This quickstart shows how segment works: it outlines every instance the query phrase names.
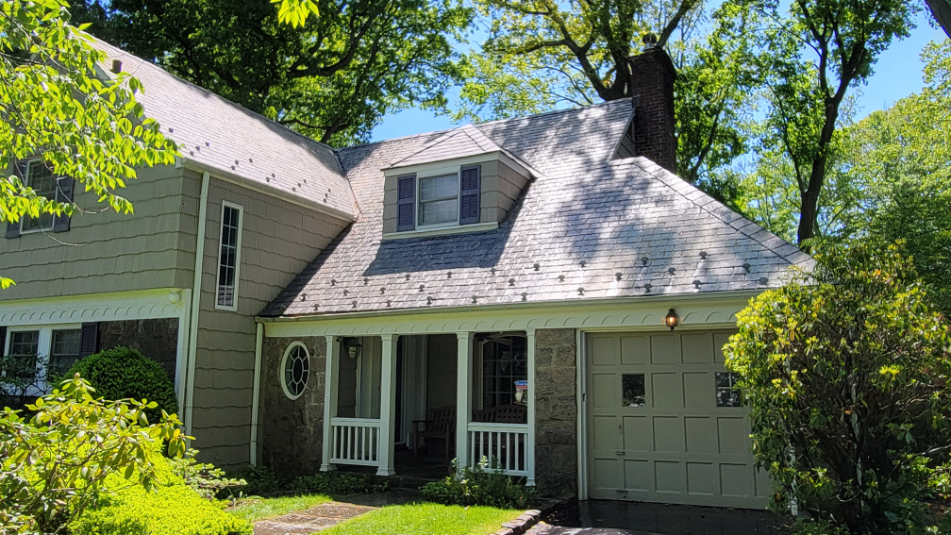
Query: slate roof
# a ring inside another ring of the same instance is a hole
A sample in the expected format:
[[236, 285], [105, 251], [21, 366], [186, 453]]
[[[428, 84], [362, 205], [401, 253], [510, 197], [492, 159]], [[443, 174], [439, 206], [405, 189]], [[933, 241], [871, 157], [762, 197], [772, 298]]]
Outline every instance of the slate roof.
[[[340, 157], [363, 214], [328, 247], [262, 312], [263, 316], [296, 316], [375, 311], [424, 309], [510, 303], [583, 302], [601, 298], [705, 294], [728, 291], [765, 289], [782, 285], [792, 265], [809, 266], [810, 257], [782, 239], [743, 218], [699, 190], [645, 158], [610, 160], [632, 111], [629, 100], [381, 142], [339, 150]], [[495, 231], [382, 241], [383, 169], [473, 128], [534, 167], [542, 175], [530, 183], [505, 221]]]
[[501, 151], [500, 147], [475, 127], [470, 124], [457, 129], [451, 130], [437, 136], [435, 140], [416, 152], [393, 163], [390, 167], [403, 167], [484, 154]]
[[142, 82], [145, 91], [137, 95], [137, 101], [144, 105], [145, 114], [159, 123], [164, 134], [179, 143], [181, 153], [186, 159], [260, 184], [265, 187], [312, 201], [351, 215], [358, 213], [354, 197], [332, 148], [314, 141], [268, 119], [175, 76], [159, 67], [100, 40], [93, 39], [92, 44], [107, 55], [109, 60], [103, 67], [106, 75], [112, 76], [110, 70], [113, 59], [122, 61], [122, 71], [130, 74]]

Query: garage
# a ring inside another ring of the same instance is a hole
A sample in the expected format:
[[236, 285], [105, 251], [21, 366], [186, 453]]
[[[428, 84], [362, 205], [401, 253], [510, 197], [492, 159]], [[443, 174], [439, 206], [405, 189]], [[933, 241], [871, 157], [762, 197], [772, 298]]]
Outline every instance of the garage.
[[587, 387], [587, 457], [588, 489], [590, 498], [760, 509], [764, 508], [772, 491], [766, 474], [756, 470], [750, 447], [748, 409], [742, 406], [739, 390], [734, 385], [735, 377], [724, 369], [722, 347], [731, 335], [729, 331], [649, 333], [590, 333], [586, 335]]

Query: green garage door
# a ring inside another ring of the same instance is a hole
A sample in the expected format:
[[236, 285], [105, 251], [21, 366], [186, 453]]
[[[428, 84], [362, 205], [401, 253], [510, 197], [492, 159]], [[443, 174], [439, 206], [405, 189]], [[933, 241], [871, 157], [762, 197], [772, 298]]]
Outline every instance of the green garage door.
[[722, 331], [648, 334], [587, 334], [588, 479], [590, 498], [764, 509], [772, 489], [766, 475], [756, 470], [750, 448], [748, 410], [740, 405], [739, 393], [733, 386], [733, 377], [724, 370], [722, 348], [731, 333]]

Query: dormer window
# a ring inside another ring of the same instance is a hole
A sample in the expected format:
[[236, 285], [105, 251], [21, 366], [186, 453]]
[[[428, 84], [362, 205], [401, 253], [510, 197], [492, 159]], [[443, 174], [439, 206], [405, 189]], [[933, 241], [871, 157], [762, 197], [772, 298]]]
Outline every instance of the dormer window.
[[459, 207], [458, 197], [459, 183], [458, 175], [454, 175], [419, 178], [418, 222], [419, 226], [437, 225], [451, 223], [458, 223]]
[[401, 176], [397, 178], [398, 201], [397, 219], [399, 232], [437, 228], [449, 228], [461, 225], [480, 224], [481, 214], [480, 196], [481, 192], [481, 165], [469, 165], [459, 167], [457, 173], [447, 173], [445, 167], [437, 172], [414, 174]]

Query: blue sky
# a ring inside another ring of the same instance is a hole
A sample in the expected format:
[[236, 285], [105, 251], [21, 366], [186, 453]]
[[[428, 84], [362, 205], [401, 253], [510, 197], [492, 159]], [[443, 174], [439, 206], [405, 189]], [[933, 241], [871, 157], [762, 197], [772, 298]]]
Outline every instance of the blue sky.
[[[921, 51], [931, 41], [944, 39], [945, 35], [940, 30], [932, 28], [923, 14], [918, 17], [918, 27], [912, 32], [910, 37], [892, 44], [890, 48], [883, 53], [875, 67], [875, 73], [867, 85], [861, 88], [861, 95], [858, 100], [860, 118], [876, 110], [887, 108], [897, 100], [920, 90], [922, 86], [922, 70], [924, 65], [920, 58]], [[457, 125], [445, 116], [435, 116], [431, 111], [412, 109], [385, 116], [383, 122], [373, 130], [372, 137], [374, 141], [450, 128]], [[450, 101], [458, 95], [455, 91], [449, 94]]]

